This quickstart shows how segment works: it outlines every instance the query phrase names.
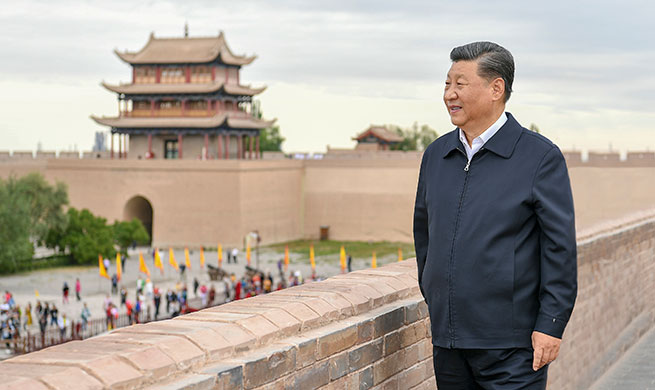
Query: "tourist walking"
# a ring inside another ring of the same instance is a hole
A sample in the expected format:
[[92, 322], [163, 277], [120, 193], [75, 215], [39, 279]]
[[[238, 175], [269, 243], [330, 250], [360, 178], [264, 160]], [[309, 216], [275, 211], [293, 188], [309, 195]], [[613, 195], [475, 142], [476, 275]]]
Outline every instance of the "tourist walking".
[[68, 299], [69, 293], [69, 287], [66, 281], [65, 281], [63, 285], [62, 291], [63, 295], [63, 303], [65, 304], [69, 303], [69, 297]]
[[75, 288], [76, 298], [78, 302], [81, 300], [80, 291], [81, 293], [81, 283], [79, 279], [80, 278], [76, 278]]
[[84, 302], [84, 305], [80, 316], [82, 320], [82, 327], [83, 331], [86, 331], [89, 318], [90, 318], [90, 312], [89, 310], [86, 302]]

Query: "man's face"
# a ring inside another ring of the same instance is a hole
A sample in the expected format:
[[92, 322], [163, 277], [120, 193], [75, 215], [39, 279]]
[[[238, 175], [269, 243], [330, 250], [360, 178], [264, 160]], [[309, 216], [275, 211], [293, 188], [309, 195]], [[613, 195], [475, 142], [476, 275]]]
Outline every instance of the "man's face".
[[447, 75], [444, 93], [444, 101], [446, 105], [453, 124], [464, 130], [471, 131], [477, 131], [480, 126], [487, 125], [490, 117], [494, 115], [493, 109], [494, 93], [492, 84], [478, 75], [478, 65], [477, 61], [459, 61], [453, 63]]

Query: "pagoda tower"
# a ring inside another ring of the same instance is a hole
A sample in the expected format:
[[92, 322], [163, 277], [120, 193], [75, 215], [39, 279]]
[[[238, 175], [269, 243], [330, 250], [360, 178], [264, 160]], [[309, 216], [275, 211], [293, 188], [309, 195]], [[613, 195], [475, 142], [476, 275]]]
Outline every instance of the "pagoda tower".
[[185, 29], [185, 36], [180, 38], [156, 38], [153, 32], [144, 47], [138, 52], [115, 52], [118, 57], [132, 67], [132, 82], [115, 85], [102, 83], [103, 87], [118, 94], [118, 117], [90, 116], [96, 123], [111, 127], [111, 158], [166, 159], [261, 159], [259, 148], [259, 130], [269, 127], [274, 121], [257, 120], [252, 113], [252, 98], [263, 91], [266, 87], [254, 88], [240, 84], [240, 70], [242, 66], [252, 63], [256, 56], [237, 56], [228, 48], [223, 32], [215, 37], [189, 37]]

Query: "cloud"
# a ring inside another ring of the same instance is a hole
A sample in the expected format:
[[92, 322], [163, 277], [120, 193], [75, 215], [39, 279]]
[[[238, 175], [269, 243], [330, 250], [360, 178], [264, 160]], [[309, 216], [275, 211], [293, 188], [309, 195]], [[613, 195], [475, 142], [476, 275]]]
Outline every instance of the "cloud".
[[[648, 123], [646, 114], [655, 102], [655, 82], [651, 70], [655, 57], [655, 41], [650, 18], [655, 8], [650, 2], [635, 0], [620, 2], [584, 0], [574, 3], [562, 0], [529, 4], [516, 0], [485, 2], [462, 0], [455, 4], [431, 1], [384, 2], [372, 0], [348, 1], [257, 0], [245, 2], [201, 0], [191, 2], [167, 1], [56, 1], [25, 0], [0, 10], [0, 45], [3, 49], [3, 59], [0, 63], [0, 80], [16, 95], [41, 89], [43, 97], [32, 97], [34, 105], [58, 105], [58, 99], [73, 101], [82, 94], [95, 94], [96, 108], [73, 104], [60, 128], [70, 128], [71, 118], [81, 118], [69, 137], [87, 133], [90, 143], [93, 134], [82, 125], [90, 113], [112, 114], [114, 96], [96, 85], [102, 80], [113, 82], [129, 80], [129, 67], [112, 54], [113, 49], [139, 50], [153, 30], [157, 36], [181, 36], [184, 23], [188, 22], [192, 36], [215, 35], [222, 29], [235, 53], [259, 55], [257, 61], [243, 69], [242, 82], [271, 86], [262, 97], [266, 112], [279, 118], [288, 139], [304, 140], [302, 124], [331, 113], [330, 107], [303, 103], [303, 110], [293, 110], [299, 96], [314, 97], [324, 105], [335, 105], [343, 111], [338, 99], [359, 105], [366, 116], [349, 109], [336, 120], [330, 119], [330, 127], [343, 126], [352, 134], [367, 122], [379, 122], [379, 115], [392, 122], [392, 116], [382, 115], [374, 108], [382, 105], [394, 115], [394, 106], [420, 118], [420, 110], [440, 104], [443, 81], [449, 65], [448, 55], [452, 47], [476, 40], [493, 40], [512, 50], [518, 66], [512, 103], [539, 118], [553, 111], [579, 122], [579, 133], [590, 115], [605, 118], [632, 118], [629, 123]], [[424, 116], [435, 127], [449, 127], [445, 117]], [[7, 123], [8, 129], [25, 127], [30, 124]], [[408, 120], [405, 114], [397, 112], [397, 123]]]

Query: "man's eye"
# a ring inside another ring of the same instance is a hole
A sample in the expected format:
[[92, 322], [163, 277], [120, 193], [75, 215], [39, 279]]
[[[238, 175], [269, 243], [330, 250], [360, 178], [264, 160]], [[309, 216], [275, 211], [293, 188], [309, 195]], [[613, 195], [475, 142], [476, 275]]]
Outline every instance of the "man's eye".
[[464, 83], [460, 82], [457, 83], [458, 86], [461, 86], [466, 85]]

